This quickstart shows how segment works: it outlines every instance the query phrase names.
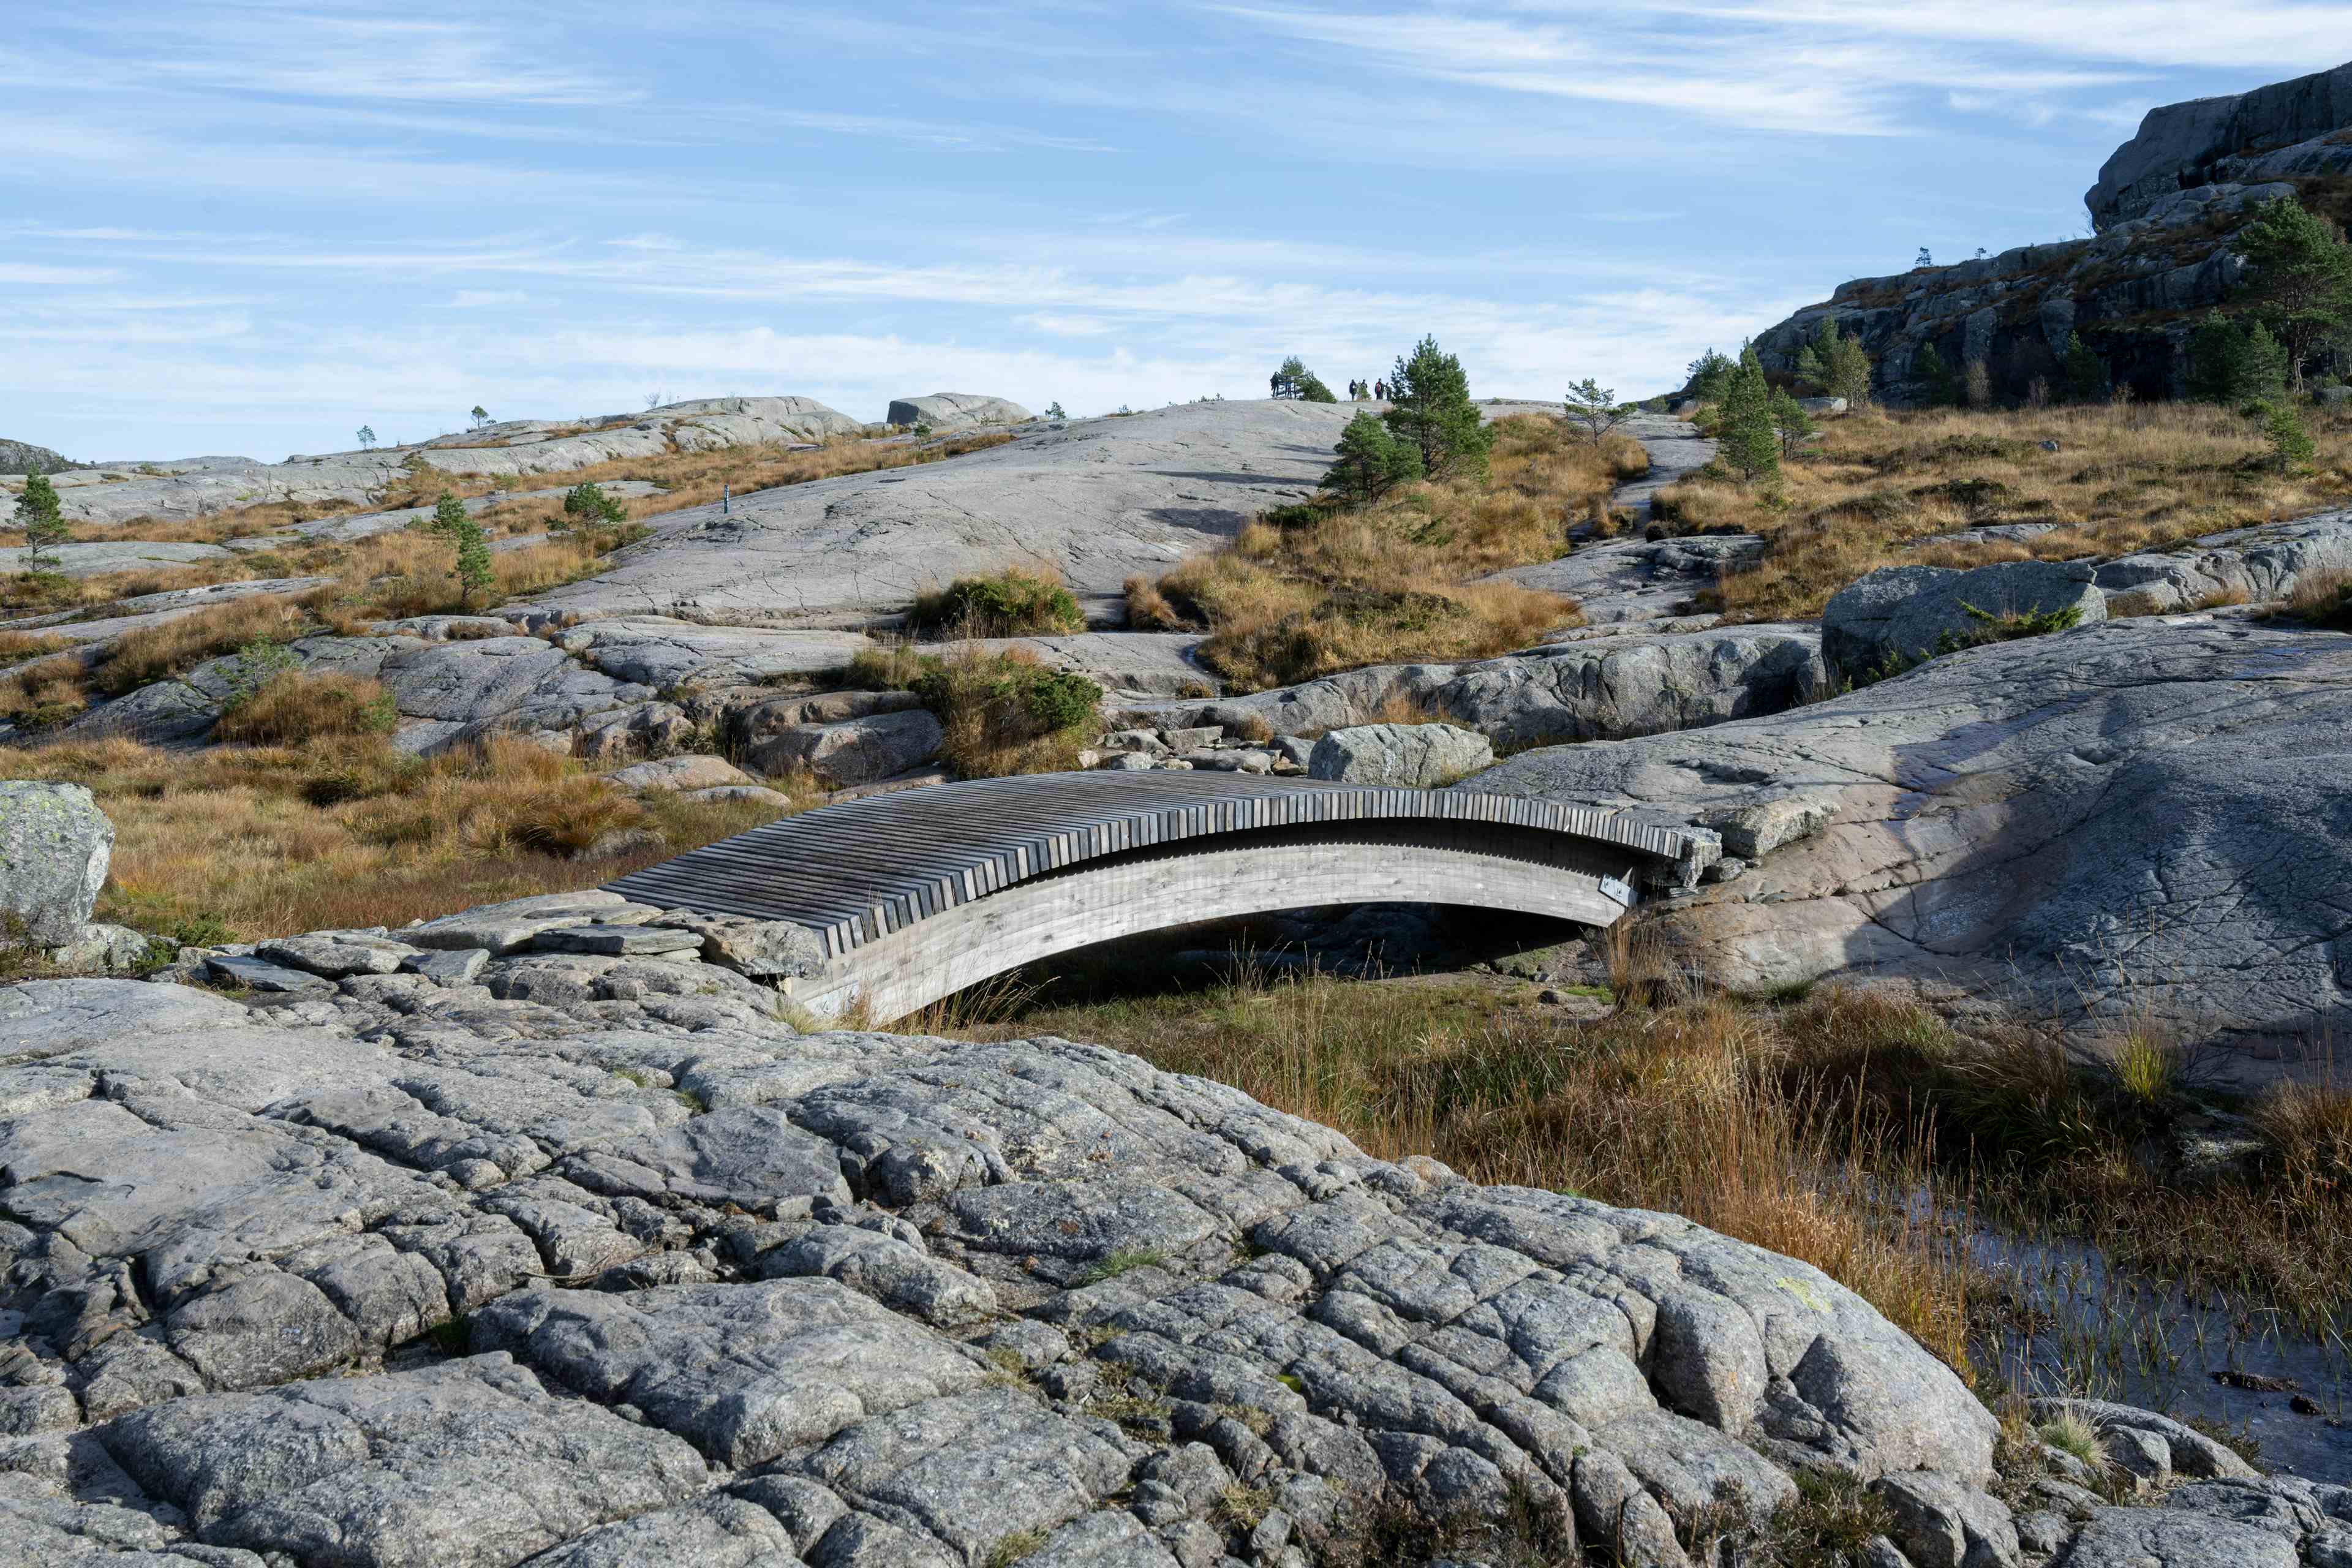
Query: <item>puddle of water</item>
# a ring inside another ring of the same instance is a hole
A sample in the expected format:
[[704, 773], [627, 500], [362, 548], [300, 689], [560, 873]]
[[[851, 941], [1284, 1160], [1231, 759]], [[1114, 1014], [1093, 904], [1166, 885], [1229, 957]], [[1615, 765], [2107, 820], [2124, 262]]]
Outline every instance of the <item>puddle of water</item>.
[[2352, 1484], [2352, 1321], [2331, 1319], [2313, 1330], [2242, 1300], [2198, 1295], [2111, 1268], [2097, 1249], [2073, 1243], [2028, 1242], [1979, 1231], [1970, 1242], [1971, 1260], [2021, 1303], [1997, 1347], [2010, 1381], [2030, 1393], [2079, 1393], [2220, 1425], [2255, 1438], [2262, 1468], [2338, 1484]]

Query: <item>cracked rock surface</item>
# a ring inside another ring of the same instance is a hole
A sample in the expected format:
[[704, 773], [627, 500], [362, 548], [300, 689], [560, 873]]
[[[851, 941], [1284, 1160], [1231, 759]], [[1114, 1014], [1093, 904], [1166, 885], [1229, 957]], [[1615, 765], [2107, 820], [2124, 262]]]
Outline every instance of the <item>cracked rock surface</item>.
[[[579, 965], [586, 981], [530, 999], [362, 960], [449, 951], [331, 932], [272, 945], [341, 978], [252, 1007], [170, 983], [39, 981], [0, 993], [0, 1240], [12, 1336], [0, 1452], [0, 1521], [31, 1562], [246, 1561], [238, 1552], [341, 1563], [631, 1563], [651, 1540], [680, 1562], [982, 1563], [1009, 1537], [1072, 1561], [1167, 1563], [1327, 1542], [1340, 1501], [1391, 1490], [1432, 1510], [1493, 1508], [1517, 1489], [1567, 1518], [1612, 1476], [1667, 1510], [1788, 1496], [1791, 1464], [1989, 1479], [1994, 1424], [1954, 1375], [1826, 1276], [1670, 1216], [1463, 1182], [1433, 1163], [1370, 1160], [1337, 1133], [1109, 1050], [1046, 1038], [991, 1047], [849, 1032], [803, 1036], [762, 1013], [751, 981], [698, 960], [526, 952], [487, 966]], [[1283, 1523], [1234, 1522], [1219, 1500], [1234, 1486], [1284, 1495]], [[635, 989], [601, 984], [628, 963], [668, 972]], [[513, 913], [441, 926], [511, 936]], [[639, 910], [604, 904], [616, 930], [646, 929]]]
[[1721, 832], [1727, 853], [1758, 862], [1740, 878], [1671, 902], [1656, 917], [1694, 963], [1745, 990], [1856, 971], [1946, 981], [2044, 1016], [2106, 1020], [2135, 1007], [2190, 1034], [2297, 1037], [2342, 1027], [2352, 1007], [2352, 795], [2343, 789], [2352, 723], [2352, 637], [2200, 616], [2122, 620], [1938, 658], [1910, 673], [1817, 705], [1697, 731], [1525, 752], [1467, 782], [1465, 787], [1608, 806]]
[[[269, 944], [318, 984], [243, 1003], [168, 982], [37, 981], [0, 992], [0, 1562], [68, 1565], [281, 1564], [979, 1568], [1020, 1555], [1055, 1568], [1293, 1568], [1345, 1556], [1378, 1506], [1475, 1521], [1532, 1506], [1563, 1540], [1617, 1541], [1639, 1562], [1681, 1563], [1695, 1514], [1763, 1514], [1794, 1498], [1802, 1469], [1843, 1470], [1886, 1493], [1910, 1561], [2008, 1563], [2330, 1562], [2352, 1516], [2344, 1489], [2267, 1479], [2163, 1417], [2102, 1405], [2080, 1413], [2139, 1444], [2146, 1476], [2196, 1478], [2158, 1510], [2074, 1506], [2016, 1524], [1992, 1490], [1996, 1422], [1950, 1370], [1820, 1271], [1668, 1215], [1463, 1180], [1431, 1160], [1372, 1160], [1336, 1132], [1106, 1048], [1045, 1037], [991, 1046], [849, 1031], [801, 1035], [773, 1016], [775, 994], [690, 952], [615, 957], [546, 944], [581, 931], [689, 931], [663, 913], [591, 893], [476, 910], [404, 933], [323, 932]], [[719, 931], [704, 951], [736, 957], [740, 934]]]

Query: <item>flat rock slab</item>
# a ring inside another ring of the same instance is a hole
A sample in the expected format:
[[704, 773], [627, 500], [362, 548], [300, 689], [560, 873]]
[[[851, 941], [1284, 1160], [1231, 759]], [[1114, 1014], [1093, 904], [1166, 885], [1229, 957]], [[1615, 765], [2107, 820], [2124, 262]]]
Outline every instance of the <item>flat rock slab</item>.
[[1016, 564], [1059, 568], [1092, 616], [1120, 619], [1126, 577], [1156, 574], [1231, 538], [1252, 515], [1309, 495], [1329, 462], [1349, 406], [1228, 400], [1032, 428], [1007, 446], [918, 468], [846, 476], [734, 498], [731, 516], [704, 506], [655, 519], [656, 537], [622, 553], [600, 577], [541, 595], [535, 605], [590, 616], [658, 614], [741, 626], [852, 624], [905, 609], [924, 589]]
[[1195, 662], [1194, 653], [1205, 637], [1200, 634], [1127, 631], [979, 640], [973, 646], [990, 653], [1018, 650], [1033, 656], [1046, 668], [1083, 676], [1108, 690], [1166, 696], [1197, 696], [1222, 690], [1222, 680]]
[[604, 1402], [627, 1402], [722, 1465], [742, 1468], [825, 1439], [855, 1422], [938, 1395], [979, 1387], [984, 1369], [941, 1339], [829, 1279], [797, 1279], [751, 1284], [656, 1288], [623, 1296], [565, 1290], [530, 1290], [505, 1298], [477, 1317], [470, 1331], [475, 1352], [510, 1350], [568, 1387]]
[[688, 1498], [705, 1486], [703, 1462], [684, 1442], [581, 1403], [551, 1398], [534, 1376], [501, 1355], [486, 1355], [423, 1372], [298, 1384], [270, 1393], [184, 1400], [127, 1415], [108, 1434], [108, 1451], [147, 1489], [186, 1510], [200, 1541], [367, 1566], [435, 1563], [457, 1568], [500, 1568], [591, 1527]]
[[2338, 787], [2352, 716], [2352, 642], [2334, 634], [2276, 631], [2190, 616], [2117, 621], [1938, 658], [1904, 676], [1793, 712], [1688, 733], [1528, 752], [1476, 777], [1470, 787], [1609, 807], [1700, 826], [1811, 821], [1819, 831], [1790, 840], [1741, 878], [1678, 902], [1663, 917], [1704, 964], [1736, 987], [1759, 990], [1846, 972], [1936, 977], [2039, 1014], [2117, 1022], [2135, 1007], [2193, 1036], [2297, 1036], [2342, 1028], [2352, 1010], [2352, 961], [2343, 941], [2340, 889], [2352, 880], [2352, 798]]
[[1555, 561], [1507, 569], [1490, 578], [1575, 599], [1588, 626], [1602, 627], [1684, 617], [1694, 613], [1696, 596], [1730, 572], [1743, 569], [1761, 558], [1762, 539], [1752, 535], [1695, 535], [1658, 540], [1623, 539], [1584, 544]]
[[[176, 566], [230, 559], [234, 553], [221, 545], [185, 542], [109, 541], [79, 543], [68, 542], [54, 546], [55, 564], [47, 568], [71, 578], [158, 566]], [[0, 573], [10, 574], [32, 570], [26, 560], [28, 552], [20, 546], [0, 547]]]

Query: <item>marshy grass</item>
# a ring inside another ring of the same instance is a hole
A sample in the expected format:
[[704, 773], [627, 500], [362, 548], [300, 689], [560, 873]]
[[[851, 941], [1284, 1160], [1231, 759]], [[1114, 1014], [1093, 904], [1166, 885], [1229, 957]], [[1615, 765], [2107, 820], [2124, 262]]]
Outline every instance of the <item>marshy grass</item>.
[[1664, 1210], [1822, 1268], [1995, 1396], [2043, 1377], [2008, 1363], [2002, 1347], [2024, 1323], [2088, 1384], [2180, 1369], [2182, 1353], [2158, 1345], [2179, 1315], [2142, 1310], [2129, 1291], [2083, 1289], [2061, 1340], [2038, 1299], [2050, 1293], [1989, 1267], [1972, 1245], [1991, 1234], [2100, 1250], [2116, 1273], [2231, 1307], [2226, 1316], [2340, 1346], [2352, 1300], [2352, 1094], [2309, 1085], [2271, 1089], [2248, 1112], [2271, 1151], [2256, 1168], [2206, 1175], [2176, 1172], [2160, 1154], [2167, 1131], [2200, 1112], [2182, 1088], [2196, 1077], [2164, 1041], [2148, 1040], [2163, 1067], [2140, 1065], [2133, 1045], [2087, 1053], [2032, 1034], [1963, 1037], [1926, 1007], [1882, 991], [1824, 985], [1779, 1002], [1711, 994], [1636, 931], [1609, 952], [1617, 1011], [1590, 1023], [1534, 1002], [1534, 988], [1449, 977], [1361, 982], [1237, 963], [1206, 989], [1134, 994], [1114, 968], [1108, 994], [1085, 999], [1043, 970], [969, 1009], [954, 997], [925, 1015], [926, 1031], [994, 1040], [1047, 1034], [1108, 1044], [1170, 1069], [1229, 1082], [1272, 1106], [1338, 1128], [1376, 1156], [1432, 1155], [1473, 1180], [1572, 1192], [1614, 1205]]

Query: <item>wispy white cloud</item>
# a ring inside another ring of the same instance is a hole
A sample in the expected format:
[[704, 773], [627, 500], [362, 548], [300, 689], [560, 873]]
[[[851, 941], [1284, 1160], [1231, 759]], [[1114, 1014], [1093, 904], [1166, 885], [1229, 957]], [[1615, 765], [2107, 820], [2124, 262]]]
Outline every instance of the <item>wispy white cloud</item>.
[[0, 262], [0, 285], [37, 285], [68, 286], [91, 285], [120, 281], [125, 274], [114, 268]]
[[530, 297], [526, 292], [517, 290], [480, 289], [457, 289], [447, 302], [451, 309], [485, 309], [512, 307], [527, 302]]

